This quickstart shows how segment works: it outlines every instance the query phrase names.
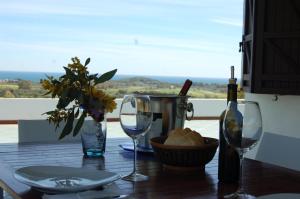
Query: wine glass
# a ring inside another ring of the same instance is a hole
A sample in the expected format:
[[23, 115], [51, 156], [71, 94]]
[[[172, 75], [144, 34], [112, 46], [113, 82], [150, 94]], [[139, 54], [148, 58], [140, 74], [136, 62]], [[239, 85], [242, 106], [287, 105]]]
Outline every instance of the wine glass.
[[122, 102], [120, 110], [120, 123], [122, 128], [127, 135], [132, 138], [134, 146], [134, 164], [132, 173], [127, 176], [123, 177], [124, 180], [133, 181], [143, 181], [148, 179], [148, 177], [144, 175], [137, 173], [136, 168], [137, 152], [136, 147], [137, 149], [137, 140], [139, 136], [143, 135], [149, 131], [152, 123], [153, 114], [151, 108], [150, 97], [147, 95], [141, 95], [136, 94], [132, 95], [125, 95]]
[[245, 153], [253, 148], [261, 137], [262, 133], [262, 118], [260, 108], [258, 102], [248, 101], [239, 102], [233, 101], [229, 101], [225, 114], [223, 125], [223, 131], [225, 139], [229, 145], [233, 146], [239, 155], [240, 161], [240, 167], [239, 186], [238, 190], [234, 193], [229, 195], [224, 196], [224, 198], [236, 198], [234, 199], [243, 198], [256, 198], [253, 196], [245, 193], [242, 186], [242, 165], [244, 154]]

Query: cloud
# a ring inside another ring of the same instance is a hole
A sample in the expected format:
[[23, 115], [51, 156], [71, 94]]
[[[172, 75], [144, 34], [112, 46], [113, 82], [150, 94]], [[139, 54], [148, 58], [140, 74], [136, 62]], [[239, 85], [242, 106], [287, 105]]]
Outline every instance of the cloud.
[[[204, 76], [223, 76], [226, 74], [219, 68], [234, 64], [238, 65], [240, 61], [240, 55], [227, 48], [227, 53], [219, 51], [215, 52], [206, 48], [210, 46], [209, 42], [205, 43], [197, 42], [193, 44], [186, 41], [182, 41], [178, 43], [176, 48], [170, 48], [167, 46], [172, 44], [172, 39], [166, 40], [165, 39], [159, 40], [152, 38], [139, 37], [139, 45], [129, 44], [118, 45], [116, 44], [106, 43], [99, 45], [96, 43], [81, 44], [79, 49], [77, 43], [70, 44], [66, 46], [60, 42], [54, 43], [47, 42], [38, 44], [13, 42], [0, 42], [0, 46], [6, 46], [6, 52], [11, 59], [8, 58], [10, 66], [16, 70], [21, 70], [19, 60], [14, 58], [12, 54], [20, 54], [23, 56], [21, 64], [25, 64], [33, 70], [57, 71], [61, 71], [61, 66], [65, 64], [67, 58], [74, 56], [79, 56], [80, 58], [91, 57], [94, 63], [90, 66], [91, 72], [96, 72], [110, 70], [112, 65], [118, 69], [118, 74], [136, 74], [140, 73], [151, 75], [174, 75], [183, 76], [187, 75]], [[58, 60], [54, 67], [52, 61], [52, 59]], [[212, 48], [218, 46], [211, 42]], [[0, 68], [7, 65], [1, 63]], [[36, 55], [34, 59], [29, 55]], [[154, 44], [152, 39], [157, 40]]]
[[[111, 0], [107, 1], [91, 0], [87, 1], [83, 0], [69, 1], [71, 0], [28, 0], [24, 1], [16, 0], [8, 0], [10, 1], [5, 1], [0, 4], [0, 15], [6, 15], [10, 16], [21, 15], [59, 15], [82, 16], [104, 16], [102, 17], [111, 16], [138, 16], [167, 17], [185, 14], [198, 13], [196, 15], [209, 14], [209, 10], [217, 11], [222, 13], [227, 10], [234, 10], [234, 13], [239, 12], [241, 6], [238, 6], [238, 10], [236, 10], [237, 5], [242, 5], [242, 2], [234, 2], [239, 0], [187, 0], [121, 0]], [[225, 5], [227, 9], [223, 10]]]
[[[89, 56], [99, 59], [99, 65], [109, 65], [113, 63], [120, 66], [120, 71], [132, 73], [131, 66], [142, 67], [145, 73], [152, 74], [158, 73], [162, 68], [166, 67], [165, 71], [160, 73], [165, 74], [171, 71], [177, 74], [182, 73], [188, 68], [200, 68], [200, 66], [215, 66], [230, 65], [234, 58], [236, 38], [240, 39], [237, 27], [241, 27], [242, 23], [238, 19], [242, 19], [242, 2], [238, 0], [123, 0], [111, 0], [107, 1], [91, 0], [87, 1], [83, 0], [72, 1], [68, 0], [28, 0], [24, 1], [16, 0], [11, 0], [0, 3], [0, 22], [3, 28], [0, 34], [0, 52], [5, 55], [3, 61], [8, 64], [13, 61], [15, 66], [21, 65], [36, 66], [44, 64], [49, 67], [54, 64], [47, 62], [52, 59], [63, 60], [67, 57], [78, 55], [82, 57]], [[221, 34], [224, 29], [232, 34]], [[227, 26], [220, 26], [216, 28], [215, 24], [222, 24]], [[240, 63], [240, 54], [235, 58]], [[184, 67], [181, 71], [179, 66]], [[169, 69], [173, 66], [175, 70]], [[23, 55], [23, 59], [18, 58]]]
[[43, 1], [33, 0], [20, 1], [16, 0], [10, 0], [12, 1], [7, 1], [0, 4], [0, 15], [6, 15], [10, 16], [21, 15], [58, 15], [81, 16], [88, 16], [107, 17], [118, 16], [116, 17], [125, 16], [157, 16], [155, 15], [163, 16], [167, 14], [166, 11], [173, 11], [166, 6], [158, 6], [158, 4], [151, 4], [143, 2], [144, 1], [139, 2], [119, 0], [105, 1], [92, 0], [88, 1], [80, 0], [75, 1], [61, 0], [47, 0]]
[[212, 21], [212, 22], [224, 25], [234, 26], [237, 27], [241, 27], [243, 26], [242, 19], [238, 19], [226, 18], [217, 18], [209, 20]]
[[[226, 43], [215, 42], [198, 39], [199, 40], [189, 39], [184, 39], [160, 36], [135, 35], [127, 34], [106, 34], [102, 33], [100, 34], [85, 32], [77, 32], [77, 36], [70, 36], [69, 40], [65, 41], [56, 39], [52, 41], [10, 41], [0, 40], [0, 45], [8, 49], [24, 49], [37, 51], [56, 52], [71, 52], [79, 46], [81, 46], [80, 50], [89, 51], [96, 51], [106, 53], [118, 54], [123, 53], [127, 54], [128, 48], [130, 51], [138, 49], [135, 53], [139, 53], [141, 51], [150, 51], [155, 54], [158, 51], [165, 52], [169, 51], [188, 52], [207, 52], [226, 53]], [[93, 38], [91, 39], [80, 39], [78, 38]], [[139, 44], [134, 43], [137, 39]]]
[[77, 2], [72, 2], [72, 4], [67, 4], [67, 2], [63, 0], [59, 2], [53, 1], [42, 1], [38, 2], [29, 0], [25, 2], [20, 1], [15, 3], [14, 1], [1, 4], [0, 7], [1, 15], [66, 15], [89, 16], [111, 16], [116, 13], [112, 13], [110, 9], [104, 10], [106, 9], [96, 10], [97, 6], [84, 6], [84, 4], [79, 1]]

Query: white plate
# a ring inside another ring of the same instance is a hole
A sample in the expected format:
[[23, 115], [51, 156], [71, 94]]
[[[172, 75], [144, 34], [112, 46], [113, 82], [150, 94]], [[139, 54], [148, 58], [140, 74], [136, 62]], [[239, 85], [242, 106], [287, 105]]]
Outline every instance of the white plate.
[[79, 168], [68, 167], [56, 166], [30, 166], [21, 168], [15, 171], [14, 176], [19, 181], [43, 192], [48, 193], [55, 193], [76, 192], [83, 191], [95, 188], [112, 182], [120, 178], [120, 175], [110, 172], [98, 170], [85, 169]]
[[[134, 149], [133, 143], [131, 142], [125, 142], [127, 143], [123, 143], [119, 145], [122, 149], [129, 151], [133, 151]], [[137, 146], [137, 152], [146, 153], [153, 153], [153, 150], [151, 149], [146, 148]]]
[[275, 194], [260, 196], [256, 198], [258, 199], [298, 199], [300, 198], [300, 194], [298, 193], [280, 193], [279, 194]]

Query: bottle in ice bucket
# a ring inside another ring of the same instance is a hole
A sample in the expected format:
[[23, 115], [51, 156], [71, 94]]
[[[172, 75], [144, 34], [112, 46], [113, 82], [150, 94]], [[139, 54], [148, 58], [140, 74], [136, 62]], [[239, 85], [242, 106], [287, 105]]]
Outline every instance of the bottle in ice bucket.
[[179, 96], [186, 96], [188, 91], [189, 91], [190, 88], [192, 84], [192, 81], [188, 79], [187, 79], [181, 89], [179, 93]]

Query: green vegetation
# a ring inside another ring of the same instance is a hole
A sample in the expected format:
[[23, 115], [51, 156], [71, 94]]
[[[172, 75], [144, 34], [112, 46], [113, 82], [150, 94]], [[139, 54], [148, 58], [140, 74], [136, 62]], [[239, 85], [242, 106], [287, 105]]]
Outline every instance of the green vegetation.
[[[47, 97], [51, 97], [49, 96], [44, 96], [45, 91], [44, 91], [39, 83], [35, 83], [30, 81], [20, 80], [16, 80], [18, 81], [14, 81], [0, 82], [0, 97], [15, 98], [37, 98], [42, 97], [40, 98]], [[22, 81], [26, 82], [30, 82], [30, 84], [26, 83], [23, 85]]]
[[[101, 88], [105, 92], [109, 94], [118, 98], [122, 98], [125, 94], [129, 94], [134, 92], [153, 93], [178, 94], [180, 90], [182, 85], [163, 82], [147, 78], [141, 77], [130, 78], [116, 81], [117, 80], [111, 80], [102, 84], [97, 87]], [[48, 95], [44, 96], [45, 92], [39, 83], [30, 82], [29, 86], [21, 86], [20, 85], [20, 81], [24, 81], [21, 85], [26, 84], [28, 85], [28, 81], [18, 80], [19, 81], [4, 82], [0, 82], [0, 97], [32, 98], [48, 98], [52, 96]], [[194, 83], [188, 93], [191, 97], [196, 98], [226, 98], [226, 92], [227, 88], [226, 84], [214, 84]], [[238, 98], [243, 98], [244, 94], [240, 91], [238, 94]]]
[[0, 90], [15, 90], [19, 88], [18, 85], [14, 84], [5, 83], [1, 83], [0, 86]]
[[21, 89], [30, 90], [32, 87], [31, 81], [25, 80], [20, 80], [16, 83], [18, 83], [18, 88]]

